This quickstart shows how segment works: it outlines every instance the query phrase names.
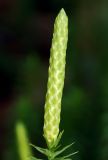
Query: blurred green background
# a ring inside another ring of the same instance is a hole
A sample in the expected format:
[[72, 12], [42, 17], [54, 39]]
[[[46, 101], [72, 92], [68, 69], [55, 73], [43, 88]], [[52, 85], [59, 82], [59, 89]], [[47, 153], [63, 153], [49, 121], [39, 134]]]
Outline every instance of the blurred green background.
[[[73, 157], [73, 160], [108, 160], [108, 0], [102, 0], [89, 1], [83, 0], [48, 0], [44, 1], [40, 0], [0, 0], [0, 160], [20, 160], [16, 143], [15, 126], [17, 121], [20, 120], [25, 124], [28, 132], [30, 142], [40, 146], [44, 146], [45, 142], [42, 135], [43, 133], [43, 125], [44, 105], [45, 99], [49, 60], [51, 41], [53, 30], [54, 19], [61, 8], [64, 8], [69, 18], [69, 37], [67, 55], [66, 75], [62, 106], [61, 121], [60, 128], [65, 130], [61, 144], [62, 143], [65, 145], [75, 141], [75, 145], [70, 150], [74, 151], [79, 150], [79, 153]], [[38, 153], [33, 150], [34, 154], [40, 156]]]

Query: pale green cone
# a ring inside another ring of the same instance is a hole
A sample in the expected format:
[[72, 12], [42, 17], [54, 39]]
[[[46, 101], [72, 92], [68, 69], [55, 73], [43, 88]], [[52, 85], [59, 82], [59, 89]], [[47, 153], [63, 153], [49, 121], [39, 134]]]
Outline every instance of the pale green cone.
[[47, 88], [46, 100], [45, 105], [44, 124], [44, 136], [49, 146], [56, 140], [59, 133], [60, 114], [61, 110], [61, 103], [63, 88], [64, 84], [65, 70], [65, 64], [67, 44], [68, 36], [68, 19], [64, 9], [61, 9], [61, 10], [56, 18], [54, 26], [54, 31], [53, 35], [52, 44], [50, 52], [50, 59], [49, 74]]
[[28, 138], [25, 126], [24, 125], [22, 122], [18, 122], [16, 125], [16, 135], [17, 141], [18, 149], [20, 160], [29, 160], [32, 155], [31, 150], [29, 144]]

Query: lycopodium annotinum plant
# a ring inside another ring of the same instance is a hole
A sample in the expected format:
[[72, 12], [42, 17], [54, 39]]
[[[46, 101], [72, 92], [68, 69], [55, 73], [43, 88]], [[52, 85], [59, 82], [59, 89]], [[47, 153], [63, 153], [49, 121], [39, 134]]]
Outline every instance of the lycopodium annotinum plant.
[[[60, 147], [59, 143], [63, 133], [59, 131], [60, 118], [61, 108], [61, 102], [63, 89], [64, 85], [65, 71], [66, 57], [66, 53], [68, 37], [68, 18], [63, 8], [61, 10], [55, 20], [54, 27], [54, 31], [53, 35], [52, 44], [50, 52], [50, 60], [48, 82], [47, 87], [47, 91], [45, 105], [44, 123], [43, 132], [44, 130], [44, 134], [43, 134], [47, 144], [47, 148], [41, 148], [34, 145], [32, 145], [34, 148], [46, 156], [48, 160], [72, 160], [68, 157], [70, 157], [78, 152], [75, 152], [61, 157], [60, 154], [73, 145], [73, 143], [64, 147], [63, 148], [58, 150], [59, 146]], [[34, 158], [32, 159], [38, 159], [36, 158], [32, 157]]]

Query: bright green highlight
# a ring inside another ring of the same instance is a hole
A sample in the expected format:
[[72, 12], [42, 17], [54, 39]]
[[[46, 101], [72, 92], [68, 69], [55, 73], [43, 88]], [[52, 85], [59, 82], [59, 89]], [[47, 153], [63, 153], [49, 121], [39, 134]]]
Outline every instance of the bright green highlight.
[[61, 102], [63, 89], [64, 85], [65, 71], [65, 65], [66, 53], [68, 37], [68, 19], [64, 9], [61, 9], [61, 10], [56, 18], [54, 25], [54, 31], [53, 35], [52, 44], [50, 52], [50, 61], [49, 72], [47, 88], [46, 100], [45, 105], [44, 124], [44, 136], [46, 140], [49, 147], [50, 147], [52, 143], [54, 143], [57, 139], [59, 132], [60, 115], [61, 111]]
[[18, 148], [20, 159], [21, 160], [26, 160], [30, 158], [32, 156], [30, 148], [28, 139], [26, 129], [23, 123], [19, 122], [16, 124], [16, 134], [17, 140]]

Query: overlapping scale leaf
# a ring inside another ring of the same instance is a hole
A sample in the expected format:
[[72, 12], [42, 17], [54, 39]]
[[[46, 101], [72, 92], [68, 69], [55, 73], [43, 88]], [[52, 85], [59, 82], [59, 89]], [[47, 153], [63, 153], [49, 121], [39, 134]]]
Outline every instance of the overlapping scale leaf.
[[45, 105], [44, 124], [44, 136], [49, 145], [56, 140], [59, 133], [60, 114], [61, 110], [61, 101], [64, 83], [65, 71], [65, 66], [66, 52], [68, 36], [68, 19], [64, 10], [62, 9], [58, 15], [55, 21], [54, 27], [54, 31], [53, 35], [52, 44], [50, 52], [50, 61], [49, 72], [47, 88], [46, 100]]

